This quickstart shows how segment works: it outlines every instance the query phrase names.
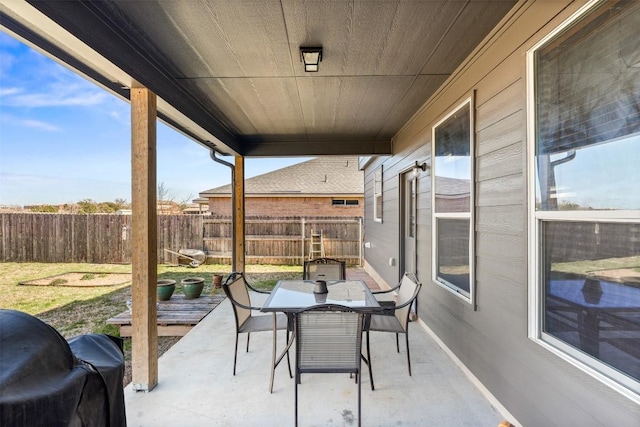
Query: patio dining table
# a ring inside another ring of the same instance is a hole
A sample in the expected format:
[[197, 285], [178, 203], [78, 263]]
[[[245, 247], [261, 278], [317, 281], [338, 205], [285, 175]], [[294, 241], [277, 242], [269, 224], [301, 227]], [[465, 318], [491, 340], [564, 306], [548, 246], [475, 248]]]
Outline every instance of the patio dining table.
[[[316, 282], [311, 280], [279, 280], [261, 309], [262, 312], [284, 312], [289, 319], [290, 324], [296, 312], [318, 305], [327, 304], [334, 304], [349, 307], [355, 311], [367, 314], [381, 313], [384, 309], [378, 302], [364, 281], [360, 280], [344, 280], [326, 281], [328, 293], [320, 294], [314, 293]], [[274, 341], [270, 387], [271, 392], [273, 388], [274, 376], [276, 368], [292, 346], [296, 336], [292, 333], [286, 346], [282, 353], [276, 358], [277, 352], [275, 342], [276, 326], [274, 321]]]
[[585, 280], [551, 280], [547, 292], [547, 302], [551, 311], [563, 311], [566, 307], [554, 305], [553, 302], [558, 302], [576, 310], [580, 348], [589, 354], [599, 358], [600, 328], [600, 322], [604, 320], [622, 329], [636, 332], [640, 330], [640, 288], [603, 280], [596, 280], [592, 282], [595, 288], [589, 289]]

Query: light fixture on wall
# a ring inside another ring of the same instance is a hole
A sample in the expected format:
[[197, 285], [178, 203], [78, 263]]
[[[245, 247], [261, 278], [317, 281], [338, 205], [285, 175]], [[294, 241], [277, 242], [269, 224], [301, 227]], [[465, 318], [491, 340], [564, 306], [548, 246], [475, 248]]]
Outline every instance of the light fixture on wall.
[[412, 168], [412, 172], [414, 177], [417, 177], [421, 171], [423, 172], [427, 170], [427, 164], [423, 162], [424, 163], [418, 163], [420, 162], [416, 161], [414, 167]]
[[306, 72], [317, 72], [319, 69], [319, 63], [322, 59], [322, 46], [318, 47], [300, 47], [300, 52], [301, 60], [304, 64]]

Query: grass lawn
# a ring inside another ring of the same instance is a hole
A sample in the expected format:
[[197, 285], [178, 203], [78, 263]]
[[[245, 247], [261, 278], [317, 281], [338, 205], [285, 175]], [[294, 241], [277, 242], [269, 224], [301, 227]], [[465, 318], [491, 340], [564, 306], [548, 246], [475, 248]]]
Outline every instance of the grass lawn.
[[[83, 287], [60, 286], [25, 286], [18, 283], [74, 272], [93, 273], [98, 276], [102, 273], [131, 273], [131, 265], [71, 263], [61, 264], [39, 263], [0, 263], [0, 307], [6, 309], [14, 309], [34, 315], [53, 326], [66, 338], [85, 333], [107, 333], [118, 336], [119, 332], [116, 326], [106, 324], [106, 320], [127, 309], [126, 301], [131, 295], [130, 283], [115, 286]], [[158, 279], [173, 279], [177, 281], [176, 295], [181, 293], [180, 280], [189, 277], [202, 277], [206, 280], [203, 294], [211, 293], [213, 273], [227, 275], [230, 271], [230, 265], [202, 265], [196, 268], [181, 266], [158, 265]], [[247, 279], [256, 286], [267, 289], [273, 286], [280, 278], [299, 278], [302, 274], [302, 266], [285, 266], [247, 265]]]
[[572, 274], [580, 276], [585, 276], [590, 273], [599, 272], [614, 272], [617, 270], [626, 270], [633, 273], [640, 273], [640, 256], [632, 256], [634, 257], [611, 258], [608, 259], [577, 261], [561, 263], [554, 263], [551, 271]]
[[[120, 336], [118, 326], [106, 324], [106, 320], [126, 310], [126, 302], [131, 296], [131, 282], [113, 286], [83, 286], [79, 287], [65, 286], [57, 276], [67, 273], [79, 272], [86, 273], [80, 276], [88, 281], [105, 275], [100, 273], [131, 273], [131, 265], [72, 263], [61, 264], [39, 263], [0, 263], [0, 308], [19, 310], [33, 315], [52, 326], [63, 336], [68, 339], [81, 334], [92, 333], [105, 333], [115, 336]], [[231, 265], [201, 265], [196, 268], [181, 266], [158, 265], [158, 279], [176, 279], [176, 294], [181, 294], [180, 280], [190, 277], [201, 277], [205, 279], [203, 294], [210, 294], [212, 287], [212, 275], [217, 274], [227, 275], [231, 270]], [[247, 280], [255, 286], [262, 289], [271, 289], [279, 279], [293, 279], [302, 277], [302, 266], [247, 265], [246, 270]], [[124, 384], [131, 382], [131, 339], [124, 340], [125, 371]], [[180, 339], [178, 337], [158, 337], [158, 356], [162, 354]], [[18, 284], [51, 277], [51, 283], [61, 283], [58, 285], [46, 285], [30, 286]]]

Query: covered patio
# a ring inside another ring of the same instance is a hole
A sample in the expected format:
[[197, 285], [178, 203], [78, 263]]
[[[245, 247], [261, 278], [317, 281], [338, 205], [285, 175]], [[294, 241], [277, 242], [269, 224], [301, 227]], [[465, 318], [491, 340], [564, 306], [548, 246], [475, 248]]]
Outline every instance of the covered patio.
[[[231, 176], [233, 221], [232, 270], [245, 270], [245, 161], [246, 157], [341, 155], [375, 156], [393, 154], [393, 138], [511, 9], [517, 1], [462, 2], [447, 0], [424, 2], [401, 0], [380, 3], [315, 1], [205, 2], [174, 1], [168, 2], [16, 2], [0, 0], [3, 29], [131, 103], [132, 227], [132, 304], [135, 315], [132, 321], [133, 386], [138, 390], [151, 391], [158, 383], [155, 291], [157, 254], [156, 217], [156, 120], [162, 120], [208, 150], [212, 160], [229, 167]], [[321, 64], [309, 70], [305, 53], [312, 49]], [[233, 156], [234, 163], [221, 159], [220, 155]]]
[[[15, 2], [0, 0], [0, 14], [4, 29], [131, 103], [132, 152], [132, 247], [133, 283], [132, 358], [133, 380], [125, 392], [129, 425], [291, 425], [293, 421], [293, 381], [280, 366], [272, 395], [268, 391], [271, 333], [253, 334], [251, 354], [239, 354], [238, 375], [232, 376], [234, 327], [229, 301], [221, 304], [162, 357], [157, 359], [156, 303], [156, 119], [160, 119], [207, 149], [202, 154], [230, 168], [233, 191], [233, 271], [245, 270], [244, 199], [245, 157], [334, 155], [381, 156], [393, 154], [393, 138], [517, 2], [513, 0], [482, 2], [435, 1], [347, 2], [316, 1], [212, 2]], [[414, 376], [408, 376], [405, 350], [396, 354], [393, 334], [373, 334], [371, 343], [376, 391], [371, 391], [368, 377], [362, 379], [363, 425], [496, 425], [509, 414], [497, 411], [428, 333], [423, 322], [410, 324]], [[355, 421], [357, 388], [347, 375], [303, 376], [300, 391], [302, 425], [349, 425]], [[311, 73], [301, 64], [307, 49], [319, 50], [321, 64]], [[217, 156], [233, 156], [233, 164]]]
[[[276, 371], [273, 394], [268, 391], [272, 333], [252, 333], [249, 354], [244, 351], [246, 334], [240, 336], [237, 375], [233, 376], [234, 319], [230, 302], [226, 299], [158, 360], [159, 382], [151, 393], [134, 392], [131, 383], [125, 390], [127, 421], [129, 426], [185, 425], [192, 426], [281, 426], [294, 424], [294, 380], [289, 377], [286, 366], [280, 365]], [[362, 424], [369, 426], [496, 426], [505, 418], [480, 391], [429, 334], [423, 321], [410, 323], [410, 339], [412, 362], [412, 376], [408, 376], [405, 350], [402, 341], [400, 354], [396, 353], [394, 336], [390, 334], [371, 333], [371, 346], [376, 391], [371, 391], [368, 375], [364, 376], [362, 386]], [[300, 425], [341, 426], [357, 424], [357, 387], [347, 374], [304, 374], [299, 389]], [[284, 332], [278, 336], [278, 349], [284, 348]]]
[[[367, 375], [362, 380], [363, 425], [497, 426], [503, 418], [517, 425], [639, 426], [640, 381], [584, 350], [579, 331], [600, 330], [598, 324], [551, 328], [546, 295], [550, 265], [585, 261], [578, 275], [604, 270], [595, 261], [638, 257], [638, 200], [619, 187], [633, 181], [621, 171], [637, 171], [627, 159], [635, 159], [640, 140], [638, 78], [640, 52], [635, 44], [640, 12], [635, 2], [624, 0], [394, 0], [116, 1], [0, 1], [1, 29], [38, 49], [131, 104], [132, 228], [132, 384], [126, 388], [126, 407], [129, 425], [292, 425], [294, 418], [294, 382], [280, 366], [272, 395], [268, 390], [272, 334], [254, 334], [251, 354], [239, 353], [238, 376], [232, 376], [234, 327], [230, 304], [226, 300], [160, 359], [157, 355], [156, 298], [157, 267], [156, 158], [156, 123], [159, 119], [194, 141], [212, 161], [228, 167], [232, 185], [232, 270], [245, 271], [245, 159], [260, 157], [358, 156], [364, 179], [364, 267], [382, 288], [396, 283], [404, 271], [415, 272], [424, 286], [418, 299], [418, 320], [410, 325], [414, 376], [407, 375], [406, 354], [397, 355], [392, 334], [376, 334], [371, 342], [376, 391], [371, 392]], [[344, 373], [317, 377], [303, 376], [300, 391], [302, 425], [351, 425], [355, 422], [357, 388]], [[539, 180], [549, 189], [557, 185], [539, 172], [542, 158], [548, 167], [569, 163], [579, 148], [612, 147], [612, 157], [593, 155], [594, 164], [575, 169], [602, 172], [575, 180], [587, 196], [583, 205], [568, 203], [565, 209], [539, 210]], [[556, 151], [538, 150], [539, 130], [554, 122], [575, 139], [593, 111], [592, 101], [602, 104], [603, 113], [583, 135], [600, 128], [599, 139], [591, 137], [556, 146], [556, 133], [548, 132], [549, 146], [567, 151], [566, 157], [547, 162]], [[592, 207], [592, 200], [610, 199], [590, 192], [598, 176], [604, 189], [617, 189], [615, 203]], [[582, 232], [555, 233], [557, 224], [584, 225]], [[605, 244], [602, 223], [622, 231]], [[311, 49], [319, 62], [308, 69], [305, 55]], [[577, 319], [598, 303], [584, 300]], [[465, 149], [454, 151], [449, 136], [461, 139]], [[606, 251], [626, 244], [630, 247], [613, 256]], [[629, 352], [630, 365], [636, 373], [637, 357]], [[461, 203], [440, 204], [460, 194]], [[595, 74], [606, 84], [593, 86]], [[465, 181], [463, 193], [453, 179]], [[450, 166], [459, 176], [444, 174]], [[609, 182], [613, 170], [622, 175]]]

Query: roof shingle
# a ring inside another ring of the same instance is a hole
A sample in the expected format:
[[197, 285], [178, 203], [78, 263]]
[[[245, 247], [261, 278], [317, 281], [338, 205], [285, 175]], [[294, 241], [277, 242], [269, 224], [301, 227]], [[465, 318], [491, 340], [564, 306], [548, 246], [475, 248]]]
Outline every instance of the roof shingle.
[[[327, 157], [315, 158], [307, 161], [250, 178], [245, 180], [245, 195], [265, 194], [274, 195], [293, 194], [297, 195], [316, 194], [328, 195], [332, 194], [355, 195], [362, 195], [364, 191], [364, 172], [358, 169], [358, 157]], [[199, 197], [209, 197], [223, 194], [228, 196], [231, 192], [231, 184], [221, 186], [200, 192]]]

